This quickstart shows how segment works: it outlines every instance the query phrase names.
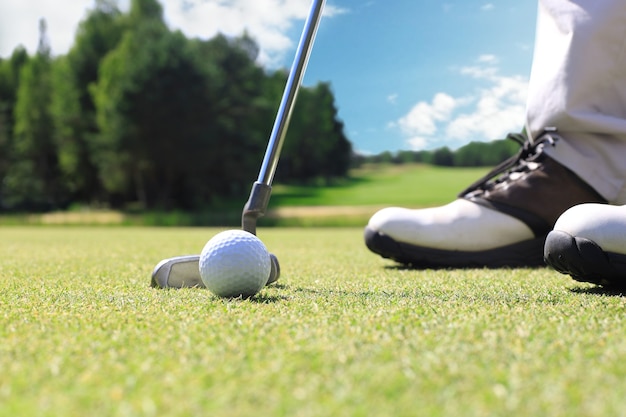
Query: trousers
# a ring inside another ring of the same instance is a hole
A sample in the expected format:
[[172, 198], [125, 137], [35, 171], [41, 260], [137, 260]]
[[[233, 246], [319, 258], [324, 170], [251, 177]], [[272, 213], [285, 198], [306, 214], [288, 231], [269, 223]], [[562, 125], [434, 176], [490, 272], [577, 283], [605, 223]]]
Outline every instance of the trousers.
[[546, 146], [545, 150], [548, 155], [574, 172], [591, 186], [611, 204], [626, 204], [626, 0], [539, 0], [534, 53], [530, 76], [526, 110], [526, 129], [531, 141], [536, 140], [545, 127], [556, 127], [559, 138], [555, 147]]

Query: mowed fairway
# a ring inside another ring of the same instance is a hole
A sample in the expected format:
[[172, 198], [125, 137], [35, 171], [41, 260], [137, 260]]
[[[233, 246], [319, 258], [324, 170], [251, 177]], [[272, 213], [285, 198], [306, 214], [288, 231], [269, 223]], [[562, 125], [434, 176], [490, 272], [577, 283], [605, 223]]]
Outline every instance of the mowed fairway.
[[350, 179], [334, 186], [326, 187], [309, 186], [305, 187], [276, 185], [272, 193], [271, 206], [343, 206], [347, 205], [360, 206], [398, 205], [416, 207], [433, 206], [449, 202], [463, 189], [487, 172], [487, 168], [455, 168], [416, 164], [391, 165], [387, 164], [369, 164], [351, 171]]
[[453, 200], [459, 192], [487, 172], [487, 168], [448, 168], [419, 164], [392, 165], [388, 164], [370, 164], [352, 171], [349, 179], [327, 187], [311, 186], [276, 185], [273, 190], [268, 213], [269, 219], [279, 225], [316, 226], [363, 226], [375, 211], [383, 207], [392, 205], [416, 208], [442, 205]]
[[266, 289], [251, 300], [221, 300], [202, 289], [160, 290], [149, 288], [149, 275], [156, 262], [165, 257], [197, 252], [218, 229], [0, 227], [0, 416], [539, 416], [619, 416], [626, 410], [626, 326], [624, 297], [572, 281], [547, 269], [419, 271], [400, 269], [366, 251], [359, 228], [260, 229], [260, 237], [282, 262], [283, 274], [278, 285]]

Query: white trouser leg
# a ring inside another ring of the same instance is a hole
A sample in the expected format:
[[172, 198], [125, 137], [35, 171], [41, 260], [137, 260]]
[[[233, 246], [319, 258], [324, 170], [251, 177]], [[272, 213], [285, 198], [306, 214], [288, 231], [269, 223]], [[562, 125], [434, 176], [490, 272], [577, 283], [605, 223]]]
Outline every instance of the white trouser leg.
[[532, 138], [536, 137], [544, 127], [555, 126], [562, 139], [556, 147], [547, 149], [548, 154], [556, 160], [576, 173], [593, 187], [611, 203], [626, 204], [626, 0], [540, 0], [534, 60], [531, 73], [527, 106], [527, 128]]

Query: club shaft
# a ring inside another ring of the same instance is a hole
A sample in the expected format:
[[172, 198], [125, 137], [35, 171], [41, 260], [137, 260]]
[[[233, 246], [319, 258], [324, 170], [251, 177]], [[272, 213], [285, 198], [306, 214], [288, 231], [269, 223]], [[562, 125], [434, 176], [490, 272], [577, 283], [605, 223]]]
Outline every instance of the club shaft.
[[292, 66], [269, 140], [262, 165], [259, 173], [258, 182], [271, 187], [278, 163], [279, 157], [297, 96], [299, 88], [302, 82], [314, 40], [319, 24], [324, 6], [325, 0], [313, 0], [310, 12], [307, 19], [303, 30]]

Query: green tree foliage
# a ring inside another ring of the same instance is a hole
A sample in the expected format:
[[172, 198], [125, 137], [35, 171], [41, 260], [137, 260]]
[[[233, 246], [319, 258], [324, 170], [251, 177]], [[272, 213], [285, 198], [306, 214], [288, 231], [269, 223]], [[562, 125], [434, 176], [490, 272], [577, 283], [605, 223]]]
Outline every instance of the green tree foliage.
[[519, 145], [513, 141], [509, 140], [499, 140], [490, 142], [472, 142], [458, 149], [454, 155], [454, 166], [489, 166], [496, 165], [515, 153], [519, 149]]
[[454, 166], [454, 155], [452, 151], [447, 147], [443, 147], [438, 149], [433, 152], [433, 157], [432, 162], [434, 165], [445, 166]]
[[158, 25], [165, 27], [163, 19], [163, 10], [161, 4], [154, 0], [132, 0], [128, 20], [131, 27], [135, 25], [141, 25], [147, 22], [155, 23]]
[[[13, 122], [12, 119], [12, 103], [11, 96], [13, 92], [13, 85], [11, 81], [10, 66], [9, 61], [0, 59], [0, 181], [4, 178], [8, 169], [10, 161], [9, 156]], [[0, 187], [0, 209], [3, 205], [2, 187]]]
[[[192, 44], [193, 55], [197, 58], [197, 65], [205, 72], [207, 96], [210, 102], [209, 108], [201, 112], [199, 116], [212, 121], [212, 129], [206, 135], [204, 151], [196, 164], [204, 170], [191, 176], [192, 182], [200, 181], [205, 187], [210, 186], [210, 192], [202, 198], [205, 202], [214, 200], [219, 196], [245, 196], [257, 174], [263, 155], [271, 126], [271, 102], [264, 97], [264, 85], [266, 76], [261, 68], [255, 64], [259, 47], [245, 34], [239, 38], [229, 39], [220, 35], [209, 41], [197, 41]], [[200, 183], [194, 187], [201, 187]]]
[[14, 50], [9, 60], [0, 60], [0, 208], [5, 206], [2, 183], [8, 171], [12, 161], [13, 132], [15, 122], [14, 111], [19, 83], [19, 75], [23, 66], [27, 63], [29, 58], [26, 51], [23, 47], [19, 47]]
[[172, 33], [154, 17], [142, 20], [127, 31], [121, 43], [103, 61], [98, 82], [91, 90], [96, 104], [99, 133], [96, 137], [96, 161], [104, 187], [111, 195], [124, 201], [137, 201], [144, 207], [170, 207], [197, 208], [229, 195], [244, 195], [251, 183], [262, 153], [262, 134], [256, 114], [262, 114], [262, 103], [258, 99], [264, 74], [254, 63], [250, 51], [245, 38], [230, 41], [222, 36], [206, 41], [189, 42], [181, 33]]
[[440, 148], [428, 151], [427, 150], [415, 151], [400, 151], [394, 154], [388, 151], [375, 155], [366, 156], [362, 155], [353, 158], [353, 163], [361, 164], [369, 162], [374, 163], [393, 163], [398, 164], [416, 162], [444, 166], [461, 166], [465, 167], [494, 166], [515, 154], [519, 149], [519, 144], [510, 140], [503, 139], [487, 142], [472, 142], [453, 151], [447, 147]]
[[[194, 139], [186, 132], [190, 125], [190, 115], [197, 114], [191, 110], [201, 112], [205, 106], [197, 100], [202, 101], [202, 78], [186, 55], [184, 41], [180, 35], [168, 32], [162, 25], [151, 22], [145, 22], [126, 33], [119, 46], [108, 55], [102, 63], [100, 77], [91, 90], [96, 106], [99, 132], [94, 139], [95, 156], [99, 174], [105, 188], [111, 195], [118, 196], [124, 200], [138, 200], [145, 208], [158, 203], [167, 205], [167, 199], [171, 197], [171, 189], [177, 185], [177, 169], [183, 161], [179, 160], [178, 156], [189, 150], [187, 144]], [[191, 121], [191, 126], [197, 126], [197, 121]]]
[[14, 113], [15, 121], [11, 151], [12, 161], [4, 180], [4, 198], [10, 205], [34, 208], [53, 208], [62, 202], [63, 192], [58, 180], [57, 154], [50, 133], [53, 129], [52, 121], [49, 109], [51, 89], [51, 64], [50, 49], [47, 41], [45, 20], [40, 20], [40, 40], [36, 56], [25, 64], [20, 73], [20, 81], [17, 93]]
[[334, 177], [345, 176], [350, 165], [350, 160], [352, 153], [352, 147], [344, 133], [343, 124], [338, 117], [333, 95], [329, 83], [318, 83], [315, 87], [303, 88], [299, 93], [289, 129], [286, 136], [284, 148], [278, 171], [280, 180], [289, 182], [322, 179], [328, 180]]
[[[0, 60], [0, 208], [42, 208], [63, 206], [74, 202], [124, 207], [131, 203], [147, 208], [200, 208], [234, 196], [246, 197], [258, 171], [286, 79], [285, 72], [268, 73], [256, 63], [259, 47], [246, 33], [239, 37], [217, 36], [209, 40], [188, 39], [180, 32], [170, 31], [163, 19], [163, 9], [157, 0], [132, 0], [129, 13], [120, 13], [114, 0], [96, 0], [95, 6], [80, 24], [73, 45], [67, 55], [51, 58], [43, 24], [38, 53], [32, 58], [18, 50], [10, 60]], [[304, 89], [299, 98], [286, 153], [288, 178], [300, 181], [346, 175], [352, 151], [342, 128], [329, 84], [322, 84]]]
[[119, 42], [123, 33], [123, 23], [120, 12], [111, 0], [98, 0], [94, 9], [89, 12], [85, 20], [81, 22], [77, 31], [75, 41], [67, 56], [58, 58], [53, 66], [53, 86], [51, 108], [54, 124], [54, 138], [58, 151], [59, 163], [65, 185], [71, 191], [73, 200], [84, 203], [102, 198], [102, 188], [94, 158], [92, 147], [93, 138], [98, 132], [95, 116], [95, 105], [88, 89], [91, 84], [97, 82], [100, 65], [103, 59]]

